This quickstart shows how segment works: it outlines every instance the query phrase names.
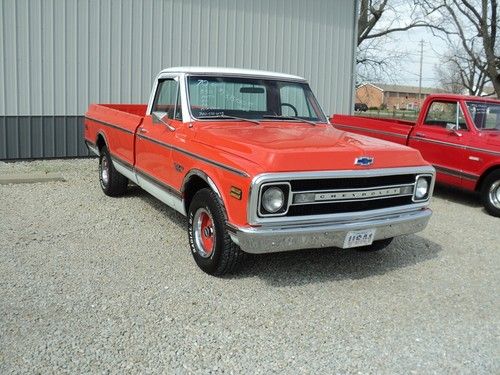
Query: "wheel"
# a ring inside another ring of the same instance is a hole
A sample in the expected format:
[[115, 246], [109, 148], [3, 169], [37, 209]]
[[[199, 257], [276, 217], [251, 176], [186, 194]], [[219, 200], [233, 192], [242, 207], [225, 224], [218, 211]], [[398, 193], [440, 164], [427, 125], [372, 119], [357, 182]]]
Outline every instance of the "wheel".
[[379, 251], [384, 249], [390, 245], [393, 240], [393, 238], [389, 238], [385, 239], [379, 240], [373, 242], [371, 245], [358, 247], [357, 246], [356, 250], [366, 252], [370, 252]]
[[495, 170], [487, 176], [482, 185], [481, 194], [481, 198], [484, 206], [486, 210], [489, 214], [493, 216], [500, 217], [500, 170]]
[[246, 254], [232, 241], [226, 229], [226, 222], [221, 202], [216, 194], [208, 188], [204, 188], [197, 192], [193, 198], [188, 211], [188, 232], [190, 248], [195, 261], [202, 270], [208, 274], [212, 275], [219, 276], [236, 271], [241, 264]]
[[103, 191], [106, 195], [114, 197], [122, 195], [126, 192], [128, 183], [128, 179], [124, 176], [119, 173], [114, 167], [108, 150], [106, 146], [103, 146], [100, 153], [99, 162], [99, 178], [101, 187]]

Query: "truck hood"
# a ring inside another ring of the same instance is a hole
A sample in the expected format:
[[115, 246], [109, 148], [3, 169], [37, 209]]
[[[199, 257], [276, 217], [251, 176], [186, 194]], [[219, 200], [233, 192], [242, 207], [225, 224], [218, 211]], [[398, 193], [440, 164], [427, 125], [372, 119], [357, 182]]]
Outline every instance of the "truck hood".
[[[307, 124], [283, 122], [277, 123], [263, 122], [259, 125], [248, 125], [240, 123], [226, 123], [222, 125], [208, 125], [199, 126], [194, 141], [198, 142], [258, 164], [267, 172], [368, 169], [426, 165], [419, 152], [408, 147], [377, 139], [347, 132], [336, 129], [330, 125], [320, 125], [312, 126]], [[375, 159], [371, 166], [358, 166], [354, 163], [356, 158], [365, 156]]]

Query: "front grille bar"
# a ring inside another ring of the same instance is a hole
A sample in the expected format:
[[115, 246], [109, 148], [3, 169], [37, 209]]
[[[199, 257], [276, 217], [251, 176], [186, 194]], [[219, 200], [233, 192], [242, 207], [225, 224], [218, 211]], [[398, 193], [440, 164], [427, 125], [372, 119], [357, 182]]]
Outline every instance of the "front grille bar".
[[[335, 189], [323, 191], [313, 190], [294, 192], [292, 192], [291, 205], [308, 205], [313, 204], [336, 203], [371, 200], [384, 199], [405, 196], [412, 196], [414, 193], [414, 183], [408, 184], [371, 187], [369, 188], [347, 189]], [[309, 197], [309, 201], [301, 201], [300, 197], [304, 199]]]

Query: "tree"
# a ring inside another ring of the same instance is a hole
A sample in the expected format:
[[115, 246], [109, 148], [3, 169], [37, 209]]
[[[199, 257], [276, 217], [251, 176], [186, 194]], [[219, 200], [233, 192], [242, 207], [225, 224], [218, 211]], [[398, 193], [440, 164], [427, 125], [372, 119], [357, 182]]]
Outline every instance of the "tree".
[[498, 0], [416, 0], [416, 3], [424, 9], [430, 24], [452, 44], [460, 44], [471, 64], [469, 75], [477, 71], [487, 78], [493, 85], [496, 95], [500, 99], [500, 48], [497, 38], [497, 32], [500, 20], [498, 13]]
[[377, 80], [384, 76], [394, 76], [406, 55], [405, 51], [392, 51], [388, 53], [381, 54], [380, 52], [387, 49], [386, 47], [392, 42], [391, 37], [395, 33], [417, 28], [428, 27], [429, 25], [425, 18], [420, 4], [406, 0], [361, 0], [360, 5], [358, 21], [357, 50], [357, 61], [358, 79], [363, 80]]
[[443, 63], [435, 67], [436, 74], [439, 78], [439, 82], [441, 86], [445, 91], [453, 93], [462, 94], [466, 92], [470, 95], [483, 96], [485, 86], [491, 81], [484, 71], [484, 66], [477, 67], [475, 62], [469, 56], [461, 47], [462, 46], [450, 46], [450, 48], [442, 57]]

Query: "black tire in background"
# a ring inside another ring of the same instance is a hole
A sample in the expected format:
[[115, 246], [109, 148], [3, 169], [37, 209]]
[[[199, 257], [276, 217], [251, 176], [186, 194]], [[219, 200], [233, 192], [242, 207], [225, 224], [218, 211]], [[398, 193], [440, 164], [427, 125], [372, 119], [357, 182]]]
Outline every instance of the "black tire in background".
[[500, 217], [500, 170], [495, 170], [488, 175], [483, 182], [480, 193], [482, 202], [487, 212], [491, 215], [496, 217]]
[[100, 185], [104, 193], [109, 196], [114, 197], [121, 196], [126, 192], [128, 184], [128, 179], [122, 175], [114, 168], [109, 151], [106, 146], [103, 146], [100, 151], [99, 162], [99, 177]]
[[[190, 248], [195, 261], [200, 268], [209, 275], [219, 276], [235, 272], [242, 263], [246, 255], [231, 239], [226, 228], [226, 221], [221, 202], [217, 195], [211, 189], [205, 188], [197, 192], [193, 198], [188, 211], [188, 232]], [[209, 249], [203, 246], [203, 240], [212, 245]], [[199, 222], [203, 220], [205, 225], [203, 230]], [[212, 239], [206, 238], [211, 236]]]

